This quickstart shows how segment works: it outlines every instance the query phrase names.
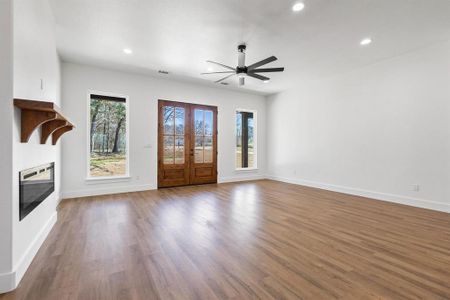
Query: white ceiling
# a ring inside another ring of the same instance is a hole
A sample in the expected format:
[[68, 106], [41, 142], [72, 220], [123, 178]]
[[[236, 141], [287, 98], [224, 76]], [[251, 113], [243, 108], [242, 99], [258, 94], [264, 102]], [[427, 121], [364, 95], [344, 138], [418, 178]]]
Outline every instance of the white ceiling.
[[[307, 80], [312, 80], [348, 71], [431, 44], [450, 39], [450, 0], [305, 0], [305, 9], [299, 13], [291, 12], [293, 1], [277, 0], [62, 0], [50, 0], [56, 18], [57, 28], [57, 46], [63, 60], [90, 64], [125, 70], [157, 74], [158, 69], [168, 70], [171, 75], [158, 75], [200, 81], [210, 84], [221, 76], [199, 76], [208, 69], [205, 60], [212, 60], [233, 66], [237, 65], [237, 45], [241, 42], [247, 43], [247, 65], [272, 55], [277, 56], [279, 60], [266, 67], [284, 66], [286, 70], [282, 74], [268, 73], [272, 80], [267, 85], [250, 77], [244, 89], [266, 93], [278, 92]], [[363, 47], [358, 44], [363, 37], [371, 37], [374, 42], [369, 46]], [[122, 48], [132, 48], [133, 55], [124, 55]]]

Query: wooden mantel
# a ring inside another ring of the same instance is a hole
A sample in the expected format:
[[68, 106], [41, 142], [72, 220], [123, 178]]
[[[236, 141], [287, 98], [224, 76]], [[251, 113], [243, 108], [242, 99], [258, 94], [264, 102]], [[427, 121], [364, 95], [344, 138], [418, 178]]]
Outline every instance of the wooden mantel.
[[49, 136], [52, 135], [52, 143], [54, 146], [62, 134], [71, 130], [75, 127], [62, 113], [60, 108], [52, 102], [39, 101], [23, 99], [14, 99], [14, 105], [21, 109], [21, 142], [26, 143], [36, 128], [42, 125], [41, 136], [41, 144], [45, 144]]

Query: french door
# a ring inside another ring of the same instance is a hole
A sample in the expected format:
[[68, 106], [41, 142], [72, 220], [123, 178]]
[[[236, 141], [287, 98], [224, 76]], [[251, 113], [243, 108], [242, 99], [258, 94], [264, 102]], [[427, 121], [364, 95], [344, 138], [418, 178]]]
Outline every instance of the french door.
[[194, 184], [217, 183], [217, 107], [162, 100], [159, 100], [158, 107], [159, 110], [158, 119], [158, 187], [170, 187]]

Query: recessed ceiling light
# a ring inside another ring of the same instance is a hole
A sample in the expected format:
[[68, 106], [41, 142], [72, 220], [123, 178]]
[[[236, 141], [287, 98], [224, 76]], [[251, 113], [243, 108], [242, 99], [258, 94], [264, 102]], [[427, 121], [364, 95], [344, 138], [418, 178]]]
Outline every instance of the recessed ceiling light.
[[303, 10], [305, 6], [304, 3], [299, 2], [299, 3], [294, 4], [292, 7], [292, 9], [294, 12], [298, 12]]
[[363, 38], [365, 39], [361, 40], [360, 45], [364, 46], [368, 45], [372, 43], [372, 39], [370, 38]]
[[263, 80], [263, 83], [269, 83], [270, 81], [270, 79], [266, 79], [268, 80]]
[[132, 50], [128, 48], [124, 48], [123, 51], [125, 54], [129, 54], [128, 55], [133, 53], [133, 51]]
[[212, 72], [215, 70], [211, 67], [210, 66], [207, 70], [209, 71], [207, 72]]

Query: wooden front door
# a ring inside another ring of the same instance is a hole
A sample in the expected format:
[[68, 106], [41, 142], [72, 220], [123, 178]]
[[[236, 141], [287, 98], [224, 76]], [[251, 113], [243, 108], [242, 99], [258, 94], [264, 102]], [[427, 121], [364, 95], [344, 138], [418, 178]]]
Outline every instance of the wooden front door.
[[187, 185], [192, 184], [217, 183], [217, 107], [160, 100], [158, 106], [159, 110], [158, 133], [158, 187], [167, 187]]
[[191, 137], [192, 143], [191, 147], [190, 184], [217, 183], [217, 107], [191, 104], [190, 106], [191, 116]]
[[190, 153], [189, 151], [191, 142], [190, 127], [190, 112], [188, 104], [177, 102], [165, 101], [159, 100], [158, 143], [158, 187], [162, 187], [188, 185], [190, 181]]

